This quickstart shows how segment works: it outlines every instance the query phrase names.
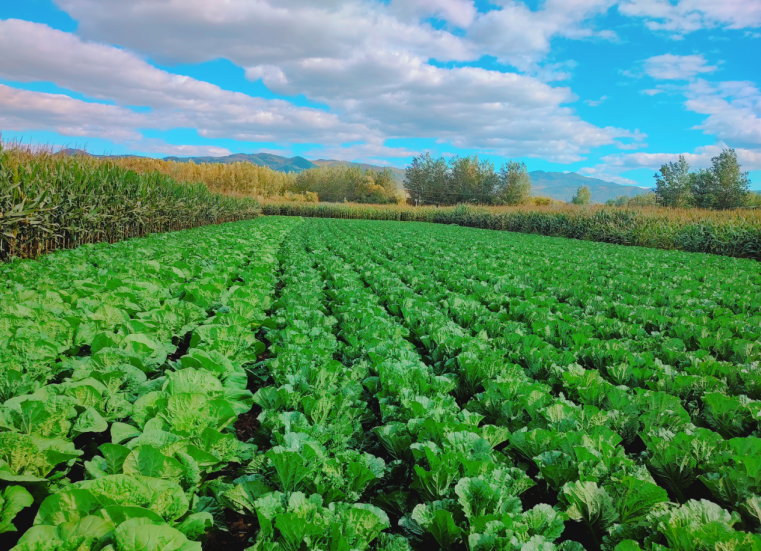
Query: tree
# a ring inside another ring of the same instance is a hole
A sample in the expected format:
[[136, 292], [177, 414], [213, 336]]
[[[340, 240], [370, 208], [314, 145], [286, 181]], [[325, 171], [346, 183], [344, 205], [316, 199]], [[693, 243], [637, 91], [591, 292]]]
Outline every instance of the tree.
[[494, 192], [498, 182], [498, 177], [495, 172], [493, 163], [487, 160], [479, 161], [478, 155], [463, 157], [454, 156], [450, 161], [450, 172], [449, 176], [450, 184], [447, 191], [449, 196], [446, 202], [450, 203], [469, 203], [486, 204], [492, 202]]
[[509, 205], [516, 205], [528, 202], [530, 198], [531, 188], [531, 181], [525, 164], [517, 162], [510, 161], [502, 165], [499, 175], [499, 182], [497, 192], [497, 200], [502, 203]]
[[576, 193], [573, 197], [571, 201], [573, 204], [582, 205], [588, 205], [591, 201], [591, 189], [587, 186], [583, 185], [578, 188]]
[[747, 172], [742, 172], [734, 149], [726, 149], [712, 159], [712, 167], [689, 174], [689, 166], [681, 155], [677, 163], [667, 163], [662, 166], [660, 175], [656, 174], [656, 193], [662, 205], [680, 207], [694, 206], [707, 209], [731, 209], [741, 207], [748, 203], [750, 182]]
[[414, 158], [405, 171], [404, 187], [415, 204], [441, 204], [446, 194], [449, 179], [447, 163], [444, 158], [434, 160], [427, 151], [425, 154]]
[[726, 149], [712, 159], [712, 166], [710, 170], [713, 175], [714, 188], [713, 193], [714, 209], [733, 209], [745, 205], [748, 199], [750, 182], [747, 172], [742, 173], [734, 149]]
[[655, 173], [656, 184], [656, 188], [655, 192], [661, 205], [669, 207], [688, 207], [692, 205], [694, 201], [693, 192], [693, 177], [689, 171], [689, 166], [684, 157], [680, 155], [677, 163], [667, 163], [663, 165], [660, 170], [660, 175]]

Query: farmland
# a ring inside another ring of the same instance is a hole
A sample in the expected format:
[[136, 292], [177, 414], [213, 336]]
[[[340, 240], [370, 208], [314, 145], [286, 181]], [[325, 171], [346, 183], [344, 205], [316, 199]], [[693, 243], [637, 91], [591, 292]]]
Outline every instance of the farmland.
[[761, 550], [761, 272], [754, 260], [427, 223], [269, 216], [57, 252], [35, 260], [0, 264], [0, 531], [16, 550], [129, 551], [225, 549], [350, 551], [495, 550]]

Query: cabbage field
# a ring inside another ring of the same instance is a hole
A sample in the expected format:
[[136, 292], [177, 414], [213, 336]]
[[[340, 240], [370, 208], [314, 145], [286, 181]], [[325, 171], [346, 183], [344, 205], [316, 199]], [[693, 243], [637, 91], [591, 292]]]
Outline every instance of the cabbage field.
[[433, 224], [268, 216], [262, 218], [56, 252], [36, 260], [0, 264], [0, 547], [24, 551], [183, 551], [252, 549], [256, 551], [438, 551], [636, 551], [761, 551], [761, 271], [756, 261]]

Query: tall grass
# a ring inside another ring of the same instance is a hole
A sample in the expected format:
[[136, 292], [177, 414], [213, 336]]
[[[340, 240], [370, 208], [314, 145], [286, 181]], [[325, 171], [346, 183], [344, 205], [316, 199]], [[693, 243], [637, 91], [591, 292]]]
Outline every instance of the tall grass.
[[16, 146], [4, 147], [0, 142], [0, 261], [12, 256], [31, 258], [52, 250], [103, 241], [111, 242], [136, 236], [256, 217], [260, 212], [259, 204], [255, 199], [228, 196], [211, 192], [205, 184], [181, 184], [170, 176], [153, 171], [137, 172], [115, 163], [82, 156], [66, 157]]
[[675, 209], [652, 207], [638, 208], [562, 205], [502, 207], [473, 207], [462, 205], [441, 208], [429, 207], [366, 205], [339, 203], [329, 204], [291, 203], [287, 204], [266, 203], [261, 206], [265, 215], [274, 215], [429, 222], [508, 231], [556, 236], [634, 246], [708, 253], [761, 260], [761, 210], [710, 211], [695, 209]]

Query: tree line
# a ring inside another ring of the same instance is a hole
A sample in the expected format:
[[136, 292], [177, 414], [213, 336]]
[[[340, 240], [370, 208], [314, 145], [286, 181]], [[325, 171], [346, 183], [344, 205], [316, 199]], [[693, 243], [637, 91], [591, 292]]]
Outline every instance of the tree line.
[[359, 167], [334, 166], [309, 169], [299, 172], [289, 184], [287, 191], [300, 194], [315, 193], [319, 196], [319, 202], [349, 202], [382, 204], [397, 203], [400, 199], [393, 173], [389, 170], [376, 171], [371, 169], [365, 170]]
[[688, 208], [692, 207], [722, 210], [750, 206], [755, 200], [754, 194], [749, 190], [750, 182], [747, 172], [742, 172], [735, 151], [731, 149], [725, 149], [717, 156], [712, 158], [712, 167], [694, 172], [690, 172], [690, 167], [683, 155], [679, 157], [678, 161], [664, 164], [658, 173], [654, 175], [656, 182], [655, 194], [659, 205], [670, 207]]
[[487, 160], [479, 160], [478, 156], [453, 157], [448, 160], [443, 157], [435, 159], [426, 153], [413, 159], [405, 172], [404, 188], [409, 195], [411, 202], [416, 205], [451, 205], [464, 203], [481, 204], [516, 205], [529, 202], [531, 195], [531, 182], [525, 164], [511, 161], [504, 163], [497, 172], [493, 163]]

